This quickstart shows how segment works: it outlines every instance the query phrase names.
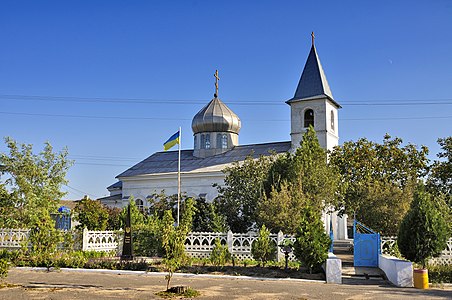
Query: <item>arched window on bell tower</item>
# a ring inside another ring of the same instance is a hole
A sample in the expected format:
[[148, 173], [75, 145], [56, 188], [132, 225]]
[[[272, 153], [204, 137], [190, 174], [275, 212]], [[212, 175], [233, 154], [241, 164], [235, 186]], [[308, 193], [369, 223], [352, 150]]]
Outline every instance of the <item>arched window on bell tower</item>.
[[314, 111], [311, 109], [307, 109], [304, 114], [304, 128], [308, 128], [311, 124], [314, 128]]
[[334, 112], [335, 111], [331, 110], [331, 115], [330, 113], [331, 121], [331, 128], [334, 132], [335, 128], [335, 125]]

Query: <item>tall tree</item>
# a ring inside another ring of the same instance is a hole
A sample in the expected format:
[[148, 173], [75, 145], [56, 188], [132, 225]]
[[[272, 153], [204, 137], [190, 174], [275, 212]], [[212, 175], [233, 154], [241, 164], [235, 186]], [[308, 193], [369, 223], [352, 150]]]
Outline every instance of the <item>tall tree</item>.
[[28, 226], [31, 221], [31, 216], [36, 210], [43, 211], [48, 213], [55, 212], [59, 201], [66, 193], [61, 191], [62, 186], [67, 183], [65, 176], [72, 163], [67, 157], [68, 155], [67, 148], [55, 153], [49, 142], [45, 143], [44, 149], [38, 154], [33, 154], [33, 148], [31, 144], [19, 144], [14, 140], [8, 137], [4, 139], [10, 153], [0, 153], [0, 225], [11, 227], [19, 227]]
[[245, 232], [252, 228], [255, 224], [257, 219], [256, 210], [258, 203], [262, 198], [264, 193], [264, 182], [268, 175], [268, 171], [275, 156], [262, 156], [256, 159], [249, 155], [243, 163], [235, 163], [230, 167], [225, 168], [224, 173], [226, 174], [224, 186], [216, 185], [219, 195], [216, 201], [219, 209], [225, 217], [230, 228], [233, 232]]
[[267, 191], [258, 207], [259, 221], [275, 232], [281, 230], [286, 233], [294, 233], [298, 226], [301, 215], [302, 208], [308, 206], [315, 210], [319, 213], [327, 207], [334, 205], [338, 202], [340, 186], [340, 178], [336, 167], [328, 163], [326, 150], [321, 147], [318, 141], [315, 130], [311, 126], [305, 133], [299, 147], [294, 154], [287, 153], [278, 157], [270, 167], [265, 185]]
[[[418, 180], [426, 174], [428, 149], [424, 145], [419, 149], [411, 144], [402, 147], [403, 141], [399, 138], [392, 138], [386, 134], [381, 144], [373, 142], [363, 138], [355, 142], [351, 141], [335, 148], [330, 156], [330, 161], [338, 167], [344, 188], [343, 202], [337, 206], [341, 211], [350, 215], [356, 214], [359, 220], [372, 228], [385, 234], [391, 234], [397, 231], [403, 216], [408, 209], [412, 198], [412, 191]], [[380, 220], [391, 220], [392, 224], [382, 224]]]
[[434, 162], [431, 167], [429, 177], [427, 182], [430, 191], [437, 194], [442, 193], [445, 195], [450, 208], [452, 209], [452, 136], [445, 138], [439, 138], [438, 143], [441, 147], [442, 151], [437, 155], [439, 159]]
[[82, 229], [86, 228], [89, 230], [106, 230], [107, 226], [109, 215], [107, 208], [103, 204], [98, 201], [92, 200], [88, 197], [85, 197], [77, 203], [74, 209], [75, 213], [75, 219], [81, 224], [77, 225], [77, 229]]

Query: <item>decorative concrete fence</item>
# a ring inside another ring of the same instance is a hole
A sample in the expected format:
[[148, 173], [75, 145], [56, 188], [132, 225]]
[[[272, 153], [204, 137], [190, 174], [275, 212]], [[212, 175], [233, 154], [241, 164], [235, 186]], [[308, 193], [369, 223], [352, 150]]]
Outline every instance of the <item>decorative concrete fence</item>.
[[30, 230], [28, 229], [11, 229], [1, 228], [0, 231], [0, 248], [16, 249], [20, 249], [24, 243], [28, 240]]
[[[447, 242], [447, 244], [446, 249], [444, 249], [439, 257], [433, 258], [429, 260], [429, 264], [444, 264], [448, 265], [452, 264], [452, 238], [450, 238]], [[391, 237], [381, 237], [381, 243], [380, 245], [382, 254], [391, 254], [389, 250], [393, 248], [396, 244], [397, 240], [397, 237], [393, 236], [389, 236]]]
[[[192, 257], [203, 258], [208, 258], [214, 247], [216, 239], [219, 239], [222, 244], [227, 246], [229, 251], [235, 258], [243, 260], [244, 259], [253, 259], [251, 252], [252, 243], [258, 238], [258, 232], [238, 233], [233, 233], [231, 230], [226, 233], [204, 232], [192, 232], [188, 234], [185, 244], [187, 254]], [[296, 239], [292, 236], [285, 236], [281, 231], [277, 234], [271, 234], [270, 239], [274, 242], [275, 246], [279, 245], [286, 239], [290, 239], [293, 243]], [[277, 261], [284, 261], [284, 255], [277, 246]], [[289, 256], [289, 260], [295, 260], [295, 257], [292, 252]]]
[[105, 251], [107, 252], [112, 251], [119, 252], [120, 247], [119, 247], [122, 241], [123, 235], [121, 231], [90, 231], [85, 228], [83, 231], [82, 240], [82, 249], [80, 250], [87, 251]]

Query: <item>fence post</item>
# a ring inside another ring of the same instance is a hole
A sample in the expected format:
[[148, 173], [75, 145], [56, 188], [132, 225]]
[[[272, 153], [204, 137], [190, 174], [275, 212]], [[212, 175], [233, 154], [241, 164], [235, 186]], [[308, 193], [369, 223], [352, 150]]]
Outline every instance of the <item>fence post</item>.
[[280, 262], [285, 260], [285, 256], [284, 255], [280, 250], [281, 248], [278, 246], [283, 243], [284, 237], [283, 232], [280, 230], [277, 235], [277, 250], [276, 248], [277, 254], [277, 261]]
[[228, 249], [231, 254], [233, 254], [233, 234], [231, 230], [229, 230], [227, 234], [227, 243]]
[[82, 244], [82, 251], [84, 251], [88, 250], [88, 230], [86, 227], [83, 229]]

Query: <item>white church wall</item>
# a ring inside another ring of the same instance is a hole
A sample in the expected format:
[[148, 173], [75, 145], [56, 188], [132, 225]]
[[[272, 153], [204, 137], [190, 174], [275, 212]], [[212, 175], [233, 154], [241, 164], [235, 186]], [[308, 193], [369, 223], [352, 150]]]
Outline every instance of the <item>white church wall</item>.
[[[146, 200], [147, 197], [155, 193], [160, 193], [163, 189], [166, 195], [170, 195], [177, 194], [177, 173], [169, 173], [167, 174], [153, 175], [122, 179], [123, 183], [123, 205], [127, 203], [129, 197], [133, 195], [135, 199], [139, 199], [143, 200], [145, 206], [148, 204]], [[220, 171], [216, 171], [212, 172], [199, 172], [181, 173], [181, 193], [191, 197], [197, 197], [204, 194], [207, 201], [212, 201], [218, 195], [217, 188], [212, 186], [214, 182], [223, 185], [224, 183], [224, 174]]]

